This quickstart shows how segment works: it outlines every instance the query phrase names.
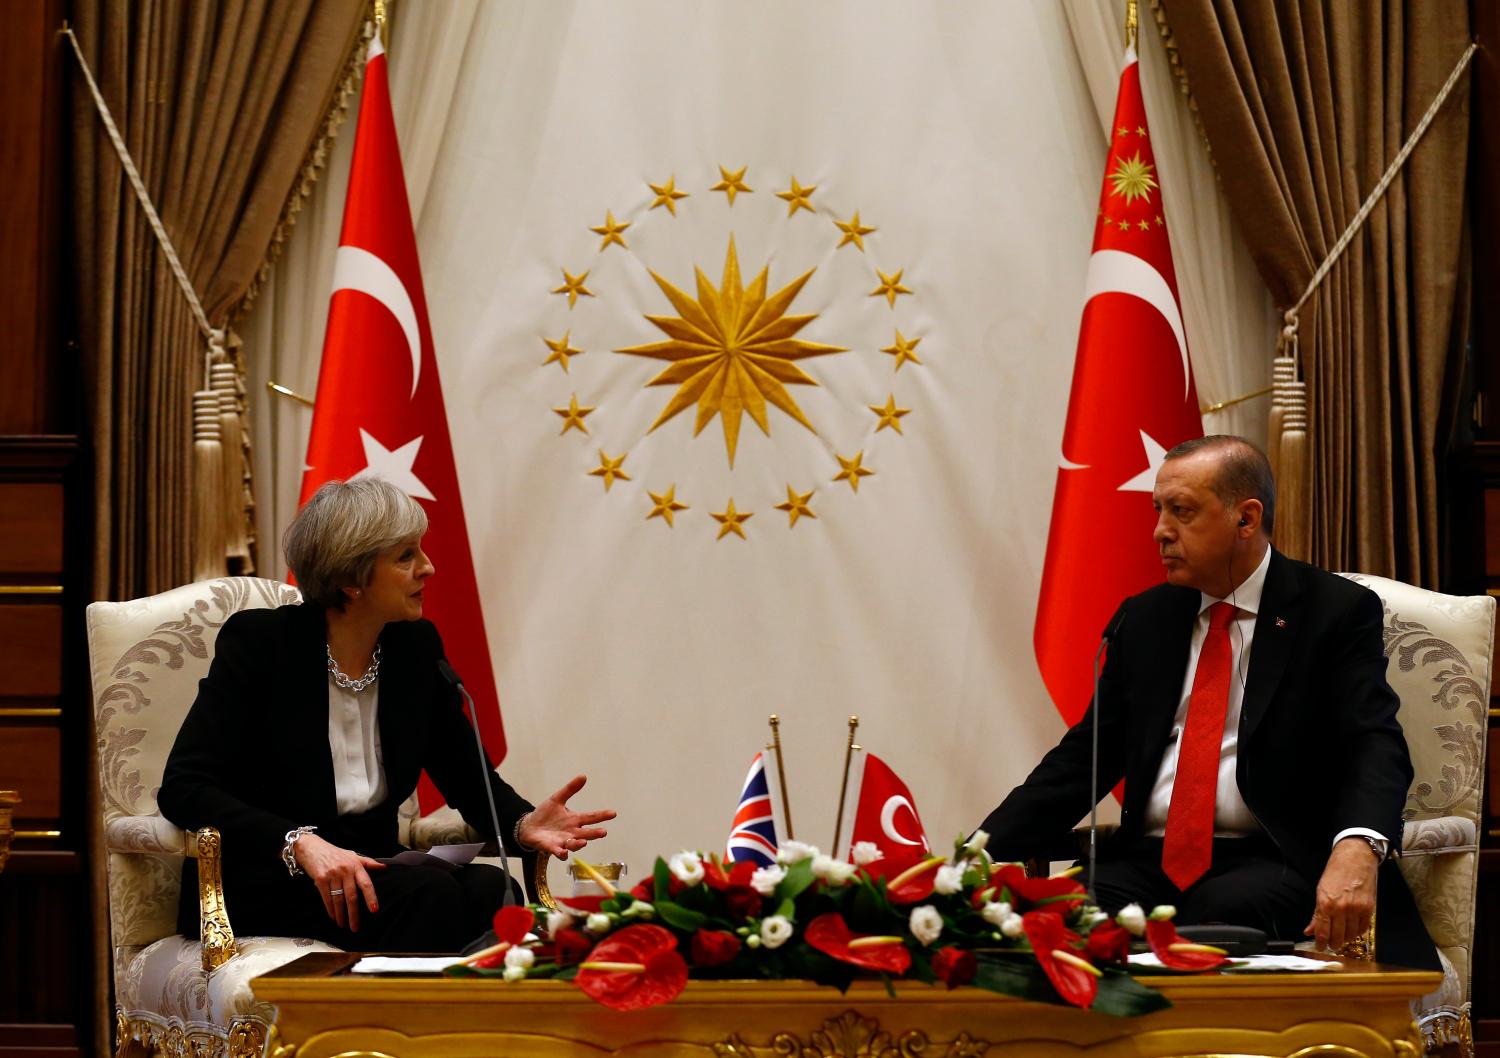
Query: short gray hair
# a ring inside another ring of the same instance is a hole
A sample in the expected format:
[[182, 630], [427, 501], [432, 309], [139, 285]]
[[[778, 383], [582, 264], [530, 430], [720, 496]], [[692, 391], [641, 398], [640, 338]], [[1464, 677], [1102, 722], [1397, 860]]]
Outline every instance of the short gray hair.
[[283, 536], [281, 547], [306, 601], [324, 607], [342, 609], [346, 601], [342, 589], [353, 586], [362, 587], [369, 583], [377, 556], [387, 549], [426, 532], [429, 520], [421, 506], [399, 488], [379, 478], [364, 478], [345, 481], [331, 480], [322, 485], [300, 510]]
[[1220, 452], [1219, 470], [1214, 485], [1214, 492], [1226, 508], [1249, 498], [1257, 500], [1262, 504], [1262, 529], [1269, 538], [1275, 528], [1276, 486], [1268, 458], [1260, 448], [1245, 438], [1232, 435], [1209, 435], [1182, 442], [1166, 453], [1165, 460], [1182, 458], [1200, 451]]

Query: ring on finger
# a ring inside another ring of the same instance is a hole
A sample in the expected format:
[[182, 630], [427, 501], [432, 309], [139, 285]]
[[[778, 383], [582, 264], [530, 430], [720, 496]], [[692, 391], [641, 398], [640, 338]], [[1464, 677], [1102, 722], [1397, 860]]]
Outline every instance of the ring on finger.
[[341, 888], [330, 888], [329, 893], [330, 897], [335, 897], [343, 895], [344, 890]]

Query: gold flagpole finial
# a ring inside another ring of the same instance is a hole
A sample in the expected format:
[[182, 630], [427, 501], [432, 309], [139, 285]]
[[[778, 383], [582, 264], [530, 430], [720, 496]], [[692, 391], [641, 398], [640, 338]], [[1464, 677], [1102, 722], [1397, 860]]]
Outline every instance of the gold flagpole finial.
[[388, 13], [387, 0], [373, 0], [373, 17], [382, 47], [388, 46]]
[[780, 786], [787, 840], [794, 840], [794, 835], [789, 802], [789, 796], [786, 784], [782, 750], [779, 729], [779, 715], [771, 714], [768, 721], [772, 732], [772, 742], [771, 749], [775, 752], [779, 787]]
[[845, 806], [848, 783], [853, 753], [856, 748], [855, 741], [856, 732], [859, 724], [859, 716], [850, 714], [848, 721], [848, 737], [836, 819], [835, 834], [832, 845], [829, 850], [831, 855], [837, 858], [839, 854], [839, 845], [842, 829], [842, 822]]
[[1125, 31], [1127, 47], [1133, 47], [1137, 44], [1138, 24], [1138, 0], [1126, 0], [1126, 18]]

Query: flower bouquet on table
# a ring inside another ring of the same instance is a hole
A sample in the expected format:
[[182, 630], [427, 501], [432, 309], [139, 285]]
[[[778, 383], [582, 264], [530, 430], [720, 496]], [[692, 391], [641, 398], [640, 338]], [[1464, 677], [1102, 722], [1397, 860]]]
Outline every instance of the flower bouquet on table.
[[[802, 979], [846, 989], [855, 979], [910, 980], [953, 988], [964, 984], [1031, 1000], [1068, 1004], [1118, 1016], [1147, 1013], [1171, 1005], [1158, 992], [1138, 984], [1125, 969], [1131, 941], [1142, 934], [1164, 966], [1180, 970], [1211, 969], [1226, 962], [1222, 950], [1181, 941], [1170, 920], [1175, 910], [1159, 907], [1149, 916], [1133, 904], [1113, 919], [1089, 904], [1085, 889], [1067, 873], [1031, 879], [1019, 864], [994, 864], [984, 851], [985, 834], [957, 843], [952, 856], [885, 857], [865, 842], [854, 845], [853, 862], [843, 862], [799, 842], [782, 842], [775, 865], [759, 866], [686, 851], [656, 861], [653, 876], [626, 892], [596, 877], [604, 895], [562, 899], [560, 909], [506, 907], [495, 918], [497, 945], [446, 971], [451, 974], [571, 980], [594, 999], [614, 1009], [629, 1010], [668, 1002], [680, 993], [689, 979]], [[543, 926], [546, 940], [527, 940], [529, 931]]]

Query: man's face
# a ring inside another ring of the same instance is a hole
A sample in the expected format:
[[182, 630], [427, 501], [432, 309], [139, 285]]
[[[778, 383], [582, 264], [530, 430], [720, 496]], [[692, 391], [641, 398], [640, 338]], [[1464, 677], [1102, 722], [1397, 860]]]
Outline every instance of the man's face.
[[1219, 470], [1219, 454], [1208, 450], [1164, 462], [1159, 471], [1153, 492], [1153, 502], [1159, 516], [1153, 537], [1159, 548], [1170, 583], [1222, 596], [1232, 588], [1232, 567], [1240, 513], [1235, 506], [1225, 507], [1213, 489]]

